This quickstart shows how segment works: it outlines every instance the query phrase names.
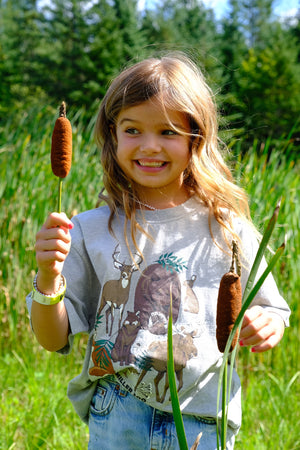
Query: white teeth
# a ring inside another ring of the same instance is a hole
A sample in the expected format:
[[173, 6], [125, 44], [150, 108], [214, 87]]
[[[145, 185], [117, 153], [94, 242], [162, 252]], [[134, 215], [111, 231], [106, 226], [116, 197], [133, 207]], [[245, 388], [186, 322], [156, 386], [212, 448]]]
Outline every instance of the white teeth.
[[141, 166], [150, 167], [160, 167], [164, 164], [163, 162], [155, 161], [140, 161], [139, 159], [139, 163]]

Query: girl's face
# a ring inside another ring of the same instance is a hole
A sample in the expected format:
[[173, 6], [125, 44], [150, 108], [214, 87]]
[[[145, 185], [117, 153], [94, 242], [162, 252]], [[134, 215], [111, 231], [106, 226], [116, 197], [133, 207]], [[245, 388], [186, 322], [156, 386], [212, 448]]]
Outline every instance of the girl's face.
[[134, 181], [141, 197], [154, 206], [162, 208], [179, 204], [186, 200], [188, 196], [183, 181], [183, 172], [187, 167], [190, 159], [189, 136], [185, 134], [191, 132], [187, 117], [182, 113], [172, 110], [166, 109], [168, 120], [158, 101], [151, 99], [139, 105], [121, 110], [116, 122], [117, 156], [119, 165], [127, 176]]

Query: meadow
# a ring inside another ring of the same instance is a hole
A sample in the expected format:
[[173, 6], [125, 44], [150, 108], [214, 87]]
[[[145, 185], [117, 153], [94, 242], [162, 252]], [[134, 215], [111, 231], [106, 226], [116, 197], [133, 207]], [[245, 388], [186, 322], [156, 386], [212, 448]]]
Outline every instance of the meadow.
[[[0, 414], [0, 449], [87, 449], [88, 430], [75, 414], [66, 396], [67, 382], [80, 372], [86, 340], [86, 336], [78, 336], [72, 354], [67, 357], [45, 351], [37, 343], [31, 330], [25, 303], [25, 296], [31, 289], [31, 282], [36, 269], [34, 254], [35, 235], [50, 211], [56, 210], [57, 182], [51, 171], [50, 160], [51, 135], [57, 112], [49, 107], [28, 109], [21, 115], [18, 124], [12, 115], [0, 128], [0, 337], [0, 379], [1, 391]], [[243, 389], [243, 425], [236, 444], [236, 450], [295, 450], [300, 448], [300, 365], [299, 361], [300, 311], [299, 301], [300, 281], [300, 164], [294, 159], [292, 135], [276, 143], [271, 153], [271, 142], [255, 142], [243, 157], [239, 141], [232, 141], [227, 157], [238, 182], [248, 192], [253, 220], [261, 232], [269, 219], [278, 200], [283, 198], [277, 226], [272, 239], [273, 248], [277, 248], [287, 235], [286, 251], [273, 272], [280, 290], [292, 309], [291, 324], [279, 346], [272, 351], [261, 354], [253, 354], [245, 348], [239, 350], [237, 363]], [[93, 139], [95, 113], [90, 121], [84, 109], [69, 114], [73, 129], [73, 163], [71, 171], [63, 186], [62, 209], [70, 216], [95, 206], [102, 179], [98, 152]], [[97, 105], [93, 105], [88, 113], [95, 112]]]

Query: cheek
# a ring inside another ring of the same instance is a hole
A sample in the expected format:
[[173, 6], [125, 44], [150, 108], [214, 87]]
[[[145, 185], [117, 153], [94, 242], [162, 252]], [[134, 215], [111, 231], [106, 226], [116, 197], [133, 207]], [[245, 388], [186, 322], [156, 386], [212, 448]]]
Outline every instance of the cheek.
[[128, 175], [128, 171], [131, 170], [131, 160], [129, 156], [129, 152], [127, 152], [123, 145], [121, 148], [118, 144], [116, 151], [116, 154], [115, 159], [117, 164], [126, 175]]
[[119, 153], [121, 152], [119, 152], [117, 147], [116, 153], [115, 160], [116, 158], [116, 162], [123, 170], [123, 159], [122, 154]]
[[188, 166], [192, 158], [192, 151], [190, 145], [187, 143], [186, 142], [185, 148], [185, 152], [182, 152], [181, 155], [181, 160], [182, 162], [185, 161], [185, 165]]
[[132, 147], [130, 139], [128, 137], [121, 134], [116, 136], [117, 140], [116, 141], [116, 145], [117, 153], [119, 154], [128, 153], [131, 147]]

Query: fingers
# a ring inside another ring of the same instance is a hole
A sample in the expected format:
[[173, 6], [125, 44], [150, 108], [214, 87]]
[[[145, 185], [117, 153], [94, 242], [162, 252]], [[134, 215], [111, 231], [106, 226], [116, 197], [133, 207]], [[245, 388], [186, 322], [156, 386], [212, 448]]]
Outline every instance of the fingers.
[[44, 224], [43, 228], [62, 227], [67, 229], [71, 229], [73, 228], [73, 224], [72, 223], [68, 218], [65, 213], [51, 213], [47, 218], [45, 223]]
[[74, 226], [64, 213], [59, 214], [57, 213], [53, 213], [49, 215], [41, 229], [37, 234], [35, 247], [37, 264], [38, 264], [39, 271], [45, 274], [48, 273], [49, 277], [58, 275], [62, 270], [62, 266], [70, 250], [71, 240], [71, 236], [69, 230]]
[[258, 306], [254, 306], [246, 311], [244, 316], [241, 330], [240, 337], [245, 342], [247, 338], [248, 340], [256, 333], [264, 327], [265, 321], [264, 311], [262, 307]]
[[53, 246], [55, 242], [60, 246], [64, 247], [64, 244], [69, 244], [71, 237], [68, 229], [62, 228], [57, 227], [48, 229], [43, 227], [36, 235], [36, 239], [35, 250], [39, 250], [45, 247], [45, 250], [49, 250], [53, 249]]
[[279, 342], [281, 338], [282, 337], [278, 338], [278, 336], [276, 333], [269, 335], [268, 339], [265, 340], [258, 344], [251, 347], [251, 352], [256, 353], [261, 353], [271, 349], [275, 347]]
[[63, 240], [57, 239], [52, 239], [45, 241], [38, 241], [35, 246], [36, 252], [36, 257], [38, 265], [48, 261], [50, 262], [54, 261], [63, 262], [69, 252], [70, 244], [65, 243]]
[[282, 337], [284, 332], [284, 324], [282, 319], [278, 314], [269, 312], [259, 306], [255, 306], [246, 311], [243, 321], [240, 336], [240, 346], [252, 346], [251, 351], [254, 352], [263, 352], [272, 348], [278, 344]]

